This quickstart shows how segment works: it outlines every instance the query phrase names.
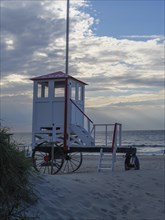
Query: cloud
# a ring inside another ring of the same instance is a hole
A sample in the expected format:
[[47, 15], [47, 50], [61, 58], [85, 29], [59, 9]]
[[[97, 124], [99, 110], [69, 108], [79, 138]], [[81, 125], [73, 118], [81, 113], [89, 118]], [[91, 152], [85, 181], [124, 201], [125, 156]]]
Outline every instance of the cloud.
[[164, 36], [162, 35], [123, 35], [125, 36], [121, 36], [120, 38], [124, 38], [125, 40], [125, 38], [132, 39], [141, 39], [139, 40], [146, 39], [153, 39], [164, 40]]
[[142, 108], [144, 105], [145, 104], [154, 102], [159, 101], [160, 104], [160, 101], [163, 108], [163, 102], [164, 90], [161, 90], [161, 91], [154, 94], [150, 92], [146, 93], [148, 92], [145, 93], [141, 91], [141, 93], [139, 92], [133, 94], [129, 94], [117, 95], [113, 94], [109, 96], [99, 96], [87, 97], [87, 102], [86, 100], [87, 107], [99, 107], [120, 106], [118, 105], [126, 106], [131, 105], [136, 107], [137, 105], [141, 105]]
[[[2, 57], [2, 64], [1, 69], [4, 74], [9, 74], [13, 70], [19, 72], [23, 70], [28, 72], [29, 75], [33, 75], [42, 71], [42, 73], [61, 69], [65, 70], [65, 49], [66, 13], [65, 9], [66, 5], [66, 1], [23, 1], [19, 5], [20, 1], [16, 1], [16, 3], [3, 2], [1, 12], [1, 39], [4, 39], [1, 41]], [[72, 39], [78, 39], [76, 38], [84, 39], [84, 36], [92, 35], [91, 27], [93, 23], [93, 18], [86, 13], [80, 12], [79, 8], [87, 5], [86, 1], [76, 1], [71, 4], [70, 15], [71, 22], [70, 29]], [[6, 60], [10, 60], [10, 64], [6, 64]], [[40, 54], [44, 54], [44, 56], [37, 56]]]
[[[164, 37], [160, 35], [144, 36], [123, 36], [119, 38], [110, 37], [106, 36], [102, 37], [96, 36], [93, 31], [93, 27], [98, 23], [98, 20], [84, 10], [84, 7], [90, 7], [89, 1], [71, 1], [70, 13], [69, 72], [72, 76], [77, 77], [89, 84], [86, 88], [86, 101], [88, 109], [98, 108], [102, 114], [107, 115], [111, 106], [118, 108], [131, 106], [135, 109], [140, 108], [141, 113], [146, 106], [151, 105], [152, 101], [158, 107], [163, 97], [164, 77], [163, 73], [164, 67]], [[3, 98], [3, 103], [11, 98], [16, 101], [18, 108], [24, 101], [23, 97], [25, 97], [28, 104], [32, 103], [32, 82], [28, 79], [34, 76], [45, 74], [57, 71], [65, 71], [65, 43], [66, 21], [66, 1], [2, 1], [1, 6], [1, 84], [1, 90]], [[12, 111], [8, 110], [8, 115], [12, 115]], [[5, 107], [3, 107], [3, 115], [5, 111]], [[104, 110], [100, 110], [101, 106]]]
[[[35, 71], [36, 67], [41, 65], [41, 69], [43, 65], [42, 63], [46, 63], [47, 59], [43, 60], [42, 58], [39, 60], [35, 53], [43, 53], [47, 54], [47, 47], [53, 42], [56, 34], [56, 38], [63, 36], [64, 32], [63, 28], [65, 21], [64, 19], [59, 19], [54, 16], [53, 21], [49, 16], [47, 19], [43, 16], [42, 18], [40, 15], [45, 14], [47, 10], [40, 2], [35, 2], [25, 2], [25, 4], [20, 4], [13, 8], [4, 6], [1, 10], [2, 12], [1, 34], [1, 38], [4, 39], [1, 43], [1, 48], [6, 49], [8, 46], [5, 39], [13, 39], [13, 44], [14, 50], [5, 50], [2, 56], [2, 72], [6, 74], [10, 74], [11, 70], [19, 72], [25, 70], [32, 74], [32, 71]], [[10, 62], [6, 63], [7, 60], [10, 60]], [[46, 27], [49, 25], [49, 28]]]

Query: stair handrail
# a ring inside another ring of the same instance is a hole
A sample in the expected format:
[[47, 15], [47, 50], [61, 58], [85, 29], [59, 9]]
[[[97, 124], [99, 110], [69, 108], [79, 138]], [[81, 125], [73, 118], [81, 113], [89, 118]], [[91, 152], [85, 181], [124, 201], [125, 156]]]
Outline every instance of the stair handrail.
[[71, 99], [70, 100], [79, 110], [92, 124], [94, 122], [85, 114], [75, 102]]
[[90, 122], [92, 125], [92, 131], [93, 129], [93, 124], [94, 124], [92, 120], [87, 116], [75, 102], [71, 99], [70, 98], [71, 103], [73, 103], [76, 108], [80, 111], [87, 120], [88, 122], [88, 132], [92, 133], [90, 132], [92, 132], [90, 129]]

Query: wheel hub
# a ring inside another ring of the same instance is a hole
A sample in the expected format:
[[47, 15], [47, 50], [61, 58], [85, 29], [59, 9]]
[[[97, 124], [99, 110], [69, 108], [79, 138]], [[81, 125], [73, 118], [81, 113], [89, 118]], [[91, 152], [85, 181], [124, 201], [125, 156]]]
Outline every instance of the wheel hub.
[[47, 155], [44, 156], [44, 161], [47, 162], [49, 161], [49, 156]]
[[65, 160], [71, 160], [71, 156], [68, 154], [67, 156], [66, 154]]

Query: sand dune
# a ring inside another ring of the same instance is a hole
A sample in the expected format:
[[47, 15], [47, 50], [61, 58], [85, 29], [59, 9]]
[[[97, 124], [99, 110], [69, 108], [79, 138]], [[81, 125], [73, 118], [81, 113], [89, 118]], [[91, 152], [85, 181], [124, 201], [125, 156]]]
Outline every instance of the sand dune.
[[38, 219], [45, 220], [124, 220], [165, 220], [164, 205], [165, 204], [164, 185], [165, 181], [164, 176], [164, 156], [139, 156], [141, 168], [140, 170], [134, 170], [124, 171], [124, 159], [122, 156], [118, 156], [114, 172], [106, 170], [99, 173], [97, 172], [98, 156], [84, 156], [83, 164], [77, 172], [70, 174], [45, 175], [39, 176], [35, 182], [35, 187], [38, 197], [39, 197], [38, 202], [35, 207], [31, 207], [27, 212], [31, 215], [37, 215]]

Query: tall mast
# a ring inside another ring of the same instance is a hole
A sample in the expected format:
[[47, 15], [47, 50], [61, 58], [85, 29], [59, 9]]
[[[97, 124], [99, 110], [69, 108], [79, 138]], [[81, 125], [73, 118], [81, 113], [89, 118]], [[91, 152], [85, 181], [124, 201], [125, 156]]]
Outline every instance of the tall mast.
[[69, 56], [69, 10], [70, 2], [69, 1], [71, 0], [67, 0], [67, 4], [66, 15], [66, 63], [65, 72], [67, 76], [68, 74], [68, 70]]
[[[68, 97], [69, 99], [68, 92], [68, 79], [66, 76], [65, 87], [65, 96], [64, 113], [64, 151], [67, 151], [68, 150], [68, 146], [67, 142], [68, 138]], [[69, 0], [67, 0], [67, 9], [66, 14], [67, 12], [66, 19], [66, 64], [65, 69], [66, 67], [65, 72], [67, 76], [68, 74], [68, 65], [69, 61], [68, 63], [69, 57]]]

